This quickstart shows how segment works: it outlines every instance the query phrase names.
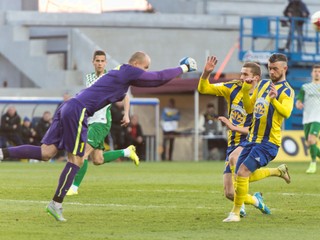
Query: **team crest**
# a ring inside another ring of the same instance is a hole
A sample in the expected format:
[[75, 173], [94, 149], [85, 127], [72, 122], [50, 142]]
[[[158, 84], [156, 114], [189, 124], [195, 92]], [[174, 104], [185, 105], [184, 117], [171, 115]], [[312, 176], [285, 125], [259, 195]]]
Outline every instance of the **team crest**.
[[264, 98], [258, 98], [256, 101], [254, 109], [254, 116], [256, 119], [260, 119], [262, 116], [266, 114], [266, 110], [269, 104]]
[[230, 117], [230, 121], [236, 126], [243, 124], [245, 120], [245, 118], [247, 114], [243, 108], [238, 105], [233, 105], [232, 103]]

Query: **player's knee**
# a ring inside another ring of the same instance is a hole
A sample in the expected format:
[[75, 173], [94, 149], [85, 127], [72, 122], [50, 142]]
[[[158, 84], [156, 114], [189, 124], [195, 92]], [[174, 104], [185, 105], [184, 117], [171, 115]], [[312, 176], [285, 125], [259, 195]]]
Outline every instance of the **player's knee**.
[[49, 154], [42, 154], [42, 156], [41, 157], [43, 161], [49, 161], [53, 156]]
[[237, 158], [233, 156], [230, 156], [229, 158], [229, 162], [230, 166], [235, 166]]
[[94, 159], [93, 162], [94, 165], [100, 165], [104, 164], [104, 163], [103, 159]]

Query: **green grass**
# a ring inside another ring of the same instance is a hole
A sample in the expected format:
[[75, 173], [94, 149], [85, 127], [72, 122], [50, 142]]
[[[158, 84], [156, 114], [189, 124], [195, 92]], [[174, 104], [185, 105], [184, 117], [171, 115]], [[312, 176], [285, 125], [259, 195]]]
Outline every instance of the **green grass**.
[[[247, 240], [252, 239], [317, 239], [320, 234], [319, 224], [320, 220], [319, 208], [320, 194], [319, 173], [312, 175], [304, 174], [309, 163], [288, 163], [293, 182], [288, 185], [281, 179], [276, 177], [268, 178], [250, 185], [250, 192], [261, 191], [267, 204], [272, 211], [272, 215], [264, 215], [252, 206], [247, 206], [247, 216], [238, 223], [222, 223], [223, 219], [227, 216], [232, 207], [232, 203], [223, 197], [222, 176], [223, 162], [186, 162], [146, 163], [142, 162], [137, 169], [132, 163], [113, 163], [98, 167], [90, 164], [87, 175], [80, 189], [80, 195], [65, 198], [64, 205], [64, 217], [68, 219], [67, 223], [56, 222], [53, 217], [47, 215], [44, 209], [54, 193], [60, 173], [63, 168], [64, 164], [52, 163], [41, 163], [35, 164], [2, 162], [0, 166], [0, 240], [15, 239], [48, 239], [74, 239], [79, 240], [86, 239], [135, 239], [159, 240], [164, 239], [243, 239]], [[278, 163], [273, 163], [269, 165], [275, 167]]]

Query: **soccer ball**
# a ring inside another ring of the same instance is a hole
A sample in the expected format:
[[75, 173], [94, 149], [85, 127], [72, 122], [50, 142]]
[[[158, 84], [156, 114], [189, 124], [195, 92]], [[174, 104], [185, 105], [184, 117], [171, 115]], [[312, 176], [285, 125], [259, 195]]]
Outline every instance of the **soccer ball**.
[[318, 11], [314, 13], [311, 17], [311, 21], [316, 31], [320, 31], [320, 11]]

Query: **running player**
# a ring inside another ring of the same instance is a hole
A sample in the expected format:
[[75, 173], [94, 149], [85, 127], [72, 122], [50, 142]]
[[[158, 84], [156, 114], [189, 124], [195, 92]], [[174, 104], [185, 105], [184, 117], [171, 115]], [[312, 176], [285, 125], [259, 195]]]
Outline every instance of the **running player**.
[[[95, 165], [99, 165], [113, 161], [121, 157], [129, 157], [138, 167], [139, 163], [139, 158], [136, 154], [134, 145], [132, 145], [125, 149], [110, 151], [103, 152], [104, 148], [104, 141], [108, 134], [109, 134], [112, 122], [112, 118], [110, 109], [111, 107], [111, 103], [103, 108], [96, 112], [95, 112], [93, 116], [88, 118], [88, 141], [85, 148], [84, 162], [82, 166], [76, 175], [73, 183], [69, 190], [68, 189], [67, 195], [74, 195], [78, 194], [78, 189], [87, 171], [88, 165], [88, 156], [90, 155], [92, 160]], [[94, 52], [92, 61], [95, 71], [86, 75], [86, 87], [89, 87], [93, 84], [103, 75], [107, 72], [105, 69], [107, 63], [106, 54], [104, 51], [98, 50]], [[130, 101], [127, 94], [123, 101], [124, 103], [124, 115], [122, 121], [122, 126], [126, 126], [129, 122], [129, 109]]]
[[[235, 195], [233, 208], [229, 215], [223, 222], [236, 222], [240, 221], [240, 209], [247, 197], [249, 186], [249, 176], [258, 169], [266, 165], [276, 157], [281, 141], [281, 128], [283, 120], [289, 117], [293, 108], [294, 92], [286, 80], [286, 72], [288, 68], [287, 63], [287, 57], [283, 54], [275, 53], [270, 56], [268, 63], [269, 76], [272, 80], [261, 80], [255, 89], [253, 94], [250, 98], [249, 92], [252, 87], [251, 85], [252, 79], [247, 78], [242, 86], [243, 98], [243, 104], [247, 113], [253, 113], [253, 119], [247, 139], [248, 142], [245, 144], [236, 164], [236, 170]], [[257, 194], [256, 197], [259, 201], [259, 209], [266, 214], [270, 214], [270, 210], [266, 207], [260, 194]]]
[[[234, 171], [237, 159], [243, 148], [243, 144], [245, 143], [249, 127], [252, 122], [252, 114], [248, 114], [243, 107], [241, 86], [242, 87], [243, 80], [247, 78], [253, 79], [252, 87], [250, 91], [252, 92], [257, 84], [260, 80], [261, 72], [260, 66], [256, 63], [252, 62], [247, 62], [242, 66], [239, 80], [234, 80], [226, 83], [210, 84], [209, 77], [216, 65], [217, 61], [215, 57], [211, 55], [207, 60], [205, 67], [200, 79], [198, 87], [198, 91], [203, 94], [209, 94], [217, 96], [222, 96], [227, 100], [229, 120], [220, 116], [220, 120], [228, 126], [228, 122], [230, 123], [228, 133], [228, 146], [226, 156], [226, 165], [223, 176], [224, 192], [226, 198], [232, 201], [234, 200]], [[287, 170], [286, 165], [281, 165], [277, 168], [270, 168], [255, 172], [250, 178], [250, 181], [256, 181], [269, 176], [278, 176], [284, 178], [286, 182], [291, 182], [286, 172]], [[259, 207], [259, 201], [254, 197], [244, 202], [252, 204], [257, 207]], [[240, 213], [242, 217], [246, 215], [246, 213], [243, 205]]]
[[317, 140], [319, 136], [320, 128], [320, 69], [320, 65], [318, 64], [313, 66], [312, 72], [311, 74], [312, 78], [312, 82], [310, 83], [303, 84], [297, 97], [296, 108], [303, 109], [303, 124], [306, 143], [309, 148], [311, 158], [311, 162], [308, 169], [307, 168], [306, 173], [316, 173], [316, 157], [320, 157], [320, 150], [317, 146]]
[[196, 71], [197, 65], [194, 59], [188, 57], [181, 60], [179, 67], [167, 69], [160, 71], [147, 71], [151, 61], [149, 56], [142, 52], [136, 52], [130, 58], [128, 64], [123, 64], [105, 74], [91, 86], [81, 91], [72, 98], [61, 105], [57, 110], [52, 123], [46, 134], [42, 140], [42, 146], [24, 145], [0, 149], [0, 159], [17, 159], [28, 158], [48, 161], [57, 153], [58, 149], [65, 149], [68, 153], [68, 161], [60, 176], [58, 185], [56, 191], [52, 200], [46, 208], [47, 212], [53, 216], [58, 221], [66, 221], [62, 214], [62, 203], [67, 192], [73, 182], [74, 178], [83, 162], [83, 158], [85, 151], [85, 145], [87, 141], [87, 117], [91, 116], [97, 111], [109, 104], [123, 100], [130, 86], [145, 87], [155, 87], [163, 85], [185, 72]]

